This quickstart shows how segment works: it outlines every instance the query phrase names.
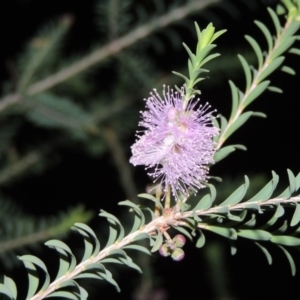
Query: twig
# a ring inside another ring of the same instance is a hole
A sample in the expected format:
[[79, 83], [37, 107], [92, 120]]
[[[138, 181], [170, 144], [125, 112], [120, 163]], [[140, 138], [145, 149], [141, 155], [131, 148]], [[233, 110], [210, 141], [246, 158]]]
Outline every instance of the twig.
[[91, 257], [77, 265], [73, 271], [64, 275], [53, 282], [43, 291], [32, 297], [30, 300], [38, 300], [43, 299], [55, 291], [64, 282], [73, 279], [80, 273], [85, 271], [88, 265], [99, 262], [106, 257], [109, 256], [110, 252], [116, 249], [120, 249], [125, 246], [129, 244], [136, 239], [139, 235], [144, 233], [149, 234], [155, 231], [158, 227], [165, 226], [177, 226], [182, 223], [183, 219], [193, 216], [195, 212], [198, 216], [205, 215], [213, 214], [225, 207], [230, 211], [234, 211], [242, 209], [246, 207], [245, 204], [255, 204], [261, 207], [265, 206], [283, 204], [288, 204], [298, 202], [300, 202], [300, 196], [296, 197], [292, 197], [287, 200], [283, 198], [276, 198], [267, 200], [263, 202], [260, 199], [259, 201], [245, 202], [230, 206], [224, 206], [214, 207], [204, 211], [201, 210], [195, 211], [180, 212], [174, 211], [169, 214], [166, 214], [156, 218], [142, 228], [128, 235], [121, 240], [104, 249], [98, 253], [95, 257]]
[[[155, 20], [152, 20], [132, 31], [126, 35], [117, 39], [98, 49], [71, 65], [52, 75], [29, 86], [26, 92], [29, 96], [31, 96], [49, 89], [88, 69], [92, 66], [130, 46], [140, 40], [145, 38], [154, 32], [171, 24], [182, 19], [195, 12], [202, 9], [211, 4], [221, 0], [205, 0], [199, 1], [197, 0], [183, 5], [159, 17]], [[0, 101], [0, 111], [2, 111], [21, 100], [21, 95], [16, 93], [7, 96]]]

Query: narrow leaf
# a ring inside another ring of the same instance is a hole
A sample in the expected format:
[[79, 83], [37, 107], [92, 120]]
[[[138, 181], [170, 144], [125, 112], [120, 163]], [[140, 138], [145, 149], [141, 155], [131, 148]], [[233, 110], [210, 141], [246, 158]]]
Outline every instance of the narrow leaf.
[[274, 236], [271, 238], [271, 242], [285, 246], [300, 246], [300, 238], [295, 237], [291, 236], [287, 236], [281, 235], [283, 236]]
[[296, 207], [291, 221], [290, 226], [294, 226], [298, 224], [300, 220], [300, 204], [298, 203], [295, 204]]
[[283, 66], [281, 69], [281, 71], [285, 72], [291, 75], [295, 75], [296, 74], [295, 70], [290, 67], [286, 66]]
[[206, 225], [204, 229], [208, 230], [222, 236], [230, 239], [235, 240], [237, 239], [237, 234], [235, 230], [236, 229], [230, 228], [220, 227], [218, 226]]
[[294, 261], [292, 257], [288, 251], [283, 247], [279, 245], [278, 246], [284, 253], [287, 258], [290, 265], [292, 276], [295, 276], [296, 272], [296, 266]]
[[272, 92], [281, 93], [283, 93], [282, 89], [279, 88], [274, 86], [268, 86], [268, 88], [266, 88]]
[[236, 113], [238, 107], [239, 101], [239, 93], [238, 89], [234, 83], [230, 80], [229, 83], [231, 89], [232, 99], [232, 108], [231, 112], [230, 119], [232, 119]]
[[238, 57], [241, 63], [244, 70], [245, 75], [246, 79], [246, 91], [248, 91], [250, 87], [252, 78], [251, 74], [250, 67], [247, 62], [242, 55], [238, 55]]
[[257, 229], [239, 229], [237, 233], [238, 236], [241, 237], [253, 240], [258, 240], [267, 241], [271, 239], [273, 235], [266, 231]]
[[197, 239], [196, 246], [198, 248], [202, 248], [205, 244], [205, 236], [201, 230], [199, 230], [199, 238]]
[[139, 194], [138, 197], [150, 200], [154, 202], [160, 209], [162, 212], [164, 209], [161, 203], [158, 199], [151, 195], [146, 193], [141, 193], [143, 194]]
[[267, 41], [268, 45], [268, 51], [270, 52], [273, 47], [273, 39], [270, 32], [266, 26], [262, 23], [259, 21], [254, 21], [255, 24], [260, 28], [264, 35]]
[[263, 55], [259, 45], [251, 36], [247, 35], [246, 34], [245, 39], [248, 41], [252, 47], [253, 48], [258, 60], [258, 69], [260, 69], [262, 67], [263, 63]]
[[172, 226], [172, 227], [181, 233], [186, 236], [191, 240], [193, 239], [191, 235], [185, 228], [178, 226]]
[[163, 237], [161, 233], [162, 232], [158, 232], [156, 236], [156, 240], [151, 250], [151, 252], [155, 252], [159, 249], [163, 242]]
[[[19, 259], [25, 262], [28, 262], [33, 264], [37, 266], [43, 270], [45, 274], [45, 278], [44, 283], [41, 289], [42, 292], [44, 290], [49, 286], [50, 282], [50, 277], [46, 266], [42, 260], [32, 255], [24, 255], [20, 257], [19, 258]], [[27, 274], [30, 276], [31, 276], [31, 274]], [[32, 277], [33, 281], [35, 280]], [[35, 282], [34, 284], [36, 284]], [[27, 268], [27, 265], [26, 266]]]
[[246, 193], [249, 187], [249, 180], [247, 176], [245, 176], [245, 183], [242, 185], [236, 190], [223, 202], [218, 206], [222, 206], [229, 205], [234, 205], [238, 203], [242, 200]]
[[272, 172], [272, 176], [273, 176], [272, 180], [265, 186], [254, 196], [249, 200], [246, 202], [264, 201], [270, 199], [270, 198], [272, 195], [277, 186], [279, 180], [279, 176], [274, 172]]
[[267, 9], [273, 21], [274, 25], [276, 29], [276, 33], [277, 37], [278, 37], [280, 33], [282, 28], [280, 24], [280, 21], [277, 15], [274, 10], [268, 7]]
[[273, 264], [272, 263], [272, 257], [267, 249], [260, 244], [256, 242], [255, 241], [255, 245], [257, 245], [262, 251], [265, 255], [267, 259], [269, 265]]
[[266, 81], [260, 82], [248, 95], [243, 104], [244, 109], [246, 107], [262, 94], [266, 89], [270, 83], [270, 81]]
[[257, 82], [261, 82], [263, 80], [277, 69], [283, 62], [285, 58], [282, 56], [276, 58], [272, 61], [271, 61], [267, 67], [263, 69], [263, 70], [259, 75], [257, 79]]
[[16, 299], [17, 297], [17, 288], [15, 283], [14, 280], [9, 277], [8, 277], [4, 275], [4, 282], [3, 280], [4, 286], [5, 286], [10, 290], [12, 297], [12, 299]]
[[151, 252], [145, 247], [140, 245], [130, 244], [131, 245], [127, 245], [122, 248], [125, 249], [131, 249], [146, 253], [146, 254], [151, 255]]
[[204, 211], [210, 208], [212, 204], [212, 200], [210, 194], [206, 194], [208, 195], [203, 196], [196, 206], [195, 206], [194, 210], [197, 211]]

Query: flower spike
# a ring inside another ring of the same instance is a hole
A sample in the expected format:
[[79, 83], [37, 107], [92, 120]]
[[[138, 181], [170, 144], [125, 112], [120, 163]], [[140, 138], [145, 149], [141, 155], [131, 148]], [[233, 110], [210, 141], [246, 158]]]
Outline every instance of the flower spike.
[[203, 182], [207, 180], [208, 166], [214, 163], [215, 146], [213, 139], [219, 132], [217, 128], [213, 127], [211, 122], [212, 112], [208, 104], [198, 106], [200, 99], [194, 99], [186, 105], [184, 101], [185, 93], [184, 87], [180, 93], [164, 86], [162, 98], [155, 89], [146, 101], [146, 111], [141, 112], [142, 119], [138, 124], [146, 129], [137, 133], [137, 140], [132, 147], [132, 156], [129, 161], [134, 165], [145, 165], [146, 169], [150, 169], [149, 175], [156, 181], [163, 185], [165, 193], [170, 185], [173, 194], [178, 201], [180, 194], [187, 196], [191, 190], [194, 194], [199, 189], [204, 187]]

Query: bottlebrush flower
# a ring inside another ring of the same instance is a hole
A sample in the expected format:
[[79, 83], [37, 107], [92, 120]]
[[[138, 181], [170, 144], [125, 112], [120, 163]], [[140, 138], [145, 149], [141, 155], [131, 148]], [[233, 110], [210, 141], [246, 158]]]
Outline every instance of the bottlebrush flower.
[[162, 99], [155, 89], [146, 100], [146, 110], [141, 113], [142, 119], [138, 124], [146, 129], [137, 132], [137, 139], [132, 148], [132, 156], [129, 161], [134, 165], [145, 165], [146, 169], [150, 169], [149, 175], [164, 186], [164, 191], [166, 191], [169, 184], [177, 201], [180, 193], [186, 196], [191, 191], [196, 193], [198, 189], [204, 187], [203, 182], [206, 181], [208, 172], [208, 165], [214, 163], [213, 157], [215, 153], [215, 144], [212, 138], [217, 135], [219, 130], [212, 126], [210, 106], [207, 104], [201, 105], [196, 109], [200, 99], [191, 100], [186, 106], [184, 102], [184, 89], [180, 93], [164, 86]]

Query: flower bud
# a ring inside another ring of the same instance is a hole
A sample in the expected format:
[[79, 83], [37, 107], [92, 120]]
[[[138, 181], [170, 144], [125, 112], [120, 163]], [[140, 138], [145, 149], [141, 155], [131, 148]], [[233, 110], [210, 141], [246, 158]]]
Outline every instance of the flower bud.
[[164, 256], [165, 257], [169, 256], [171, 254], [170, 251], [169, 247], [165, 244], [164, 244], [160, 246], [159, 251], [160, 255]]
[[174, 242], [178, 248], [182, 248], [185, 244], [186, 243], [186, 239], [184, 235], [180, 234], [179, 234], [177, 235], [173, 238], [173, 240]]
[[171, 256], [173, 260], [178, 261], [179, 261], [183, 259], [185, 255], [184, 251], [180, 248], [176, 248], [172, 253], [172, 255]]

